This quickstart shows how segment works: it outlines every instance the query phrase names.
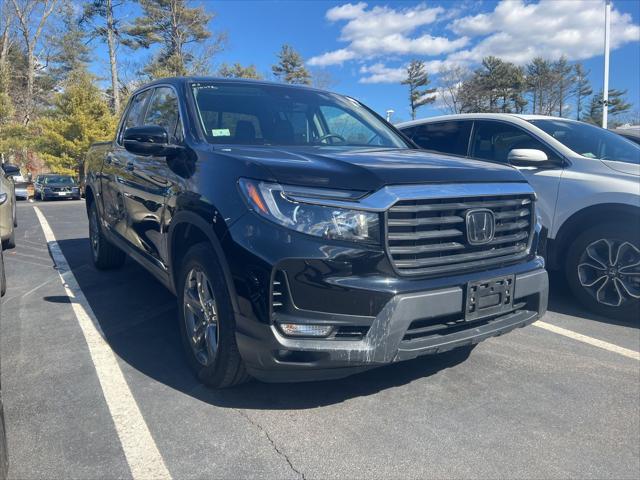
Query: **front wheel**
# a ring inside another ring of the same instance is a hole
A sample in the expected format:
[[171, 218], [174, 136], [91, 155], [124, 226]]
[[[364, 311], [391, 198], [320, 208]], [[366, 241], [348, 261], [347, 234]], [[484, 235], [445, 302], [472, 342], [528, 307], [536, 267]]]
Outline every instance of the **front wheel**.
[[565, 274], [569, 285], [575, 296], [590, 310], [608, 317], [623, 320], [638, 320], [640, 316], [640, 235], [633, 225], [606, 224], [589, 229], [579, 235], [569, 247], [565, 267]]
[[204, 383], [215, 388], [226, 388], [245, 382], [249, 378], [237, 346], [235, 336], [235, 321], [229, 292], [222, 269], [213, 248], [207, 243], [200, 243], [189, 249], [182, 262], [178, 280], [178, 311], [181, 336], [188, 361], [199, 379]]

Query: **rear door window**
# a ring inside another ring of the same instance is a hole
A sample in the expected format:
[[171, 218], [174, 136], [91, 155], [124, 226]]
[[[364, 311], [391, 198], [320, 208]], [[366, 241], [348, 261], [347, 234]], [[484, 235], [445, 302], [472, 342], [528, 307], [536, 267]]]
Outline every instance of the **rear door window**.
[[126, 115], [122, 123], [121, 131], [118, 136], [118, 143], [121, 144], [124, 131], [128, 128], [142, 125], [142, 116], [146, 102], [151, 93], [151, 90], [146, 90], [138, 94], [131, 100], [130, 106], [125, 114]]
[[428, 123], [412, 127], [404, 131], [416, 144], [422, 148], [439, 152], [463, 156], [467, 155], [468, 146], [472, 123], [471, 121], [451, 121], [447, 122]]

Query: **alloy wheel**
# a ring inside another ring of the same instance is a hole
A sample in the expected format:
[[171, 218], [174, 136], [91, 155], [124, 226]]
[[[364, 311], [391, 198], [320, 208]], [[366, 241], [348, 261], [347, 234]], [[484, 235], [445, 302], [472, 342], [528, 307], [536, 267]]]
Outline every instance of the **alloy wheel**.
[[626, 303], [635, 299], [640, 299], [640, 249], [630, 242], [613, 239], [598, 239], [587, 246], [581, 255], [577, 269], [578, 277], [581, 285], [587, 292], [601, 304], [611, 307], [619, 307]]
[[219, 333], [217, 309], [212, 287], [208, 277], [202, 269], [195, 267], [188, 272], [183, 293], [183, 308], [186, 331], [193, 354], [199, 363], [205, 366], [211, 365], [215, 359], [218, 346]]

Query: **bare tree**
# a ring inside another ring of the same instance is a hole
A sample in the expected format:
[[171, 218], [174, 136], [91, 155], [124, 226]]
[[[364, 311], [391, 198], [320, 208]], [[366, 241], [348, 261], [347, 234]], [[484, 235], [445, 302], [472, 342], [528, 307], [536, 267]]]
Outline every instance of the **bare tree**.
[[438, 92], [440, 98], [446, 109], [449, 113], [456, 114], [461, 113], [461, 109], [462, 103], [459, 97], [460, 90], [462, 86], [471, 76], [471, 72], [466, 68], [462, 66], [453, 66], [449, 67], [444, 67], [440, 68], [438, 82], [439, 83]]
[[336, 79], [326, 70], [319, 69], [315, 69], [310, 72], [312, 77], [312, 86], [319, 89], [328, 90], [334, 87], [337, 83]]
[[12, 0], [17, 20], [17, 27], [24, 40], [27, 59], [27, 86], [26, 93], [25, 110], [23, 114], [23, 122], [26, 126], [29, 122], [35, 106], [34, 97], [34, 87], [36, 68], [36, 48], [45, 26], [56, 5], [57, 0]]

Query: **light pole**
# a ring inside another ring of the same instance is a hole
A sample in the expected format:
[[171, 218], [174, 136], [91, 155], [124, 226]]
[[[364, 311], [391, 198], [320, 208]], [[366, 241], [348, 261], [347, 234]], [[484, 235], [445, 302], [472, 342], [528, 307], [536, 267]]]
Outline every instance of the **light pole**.
[[603, 110], [602, 119], [602, 127], [606, 129], [608, 121], [608, 101], [609, 79], [609, 57], [610, 35], [610, 22], [611, 0], [605, 0], [605, 34], [604, 57], [604, 74], [603, 97], [602, 106]]
[[389, 109], [387, 110], [386, 111], [386, 121], [390, 123], [391, 121], [391, 117], [394, 112], [394, 110], [393, 109]]

